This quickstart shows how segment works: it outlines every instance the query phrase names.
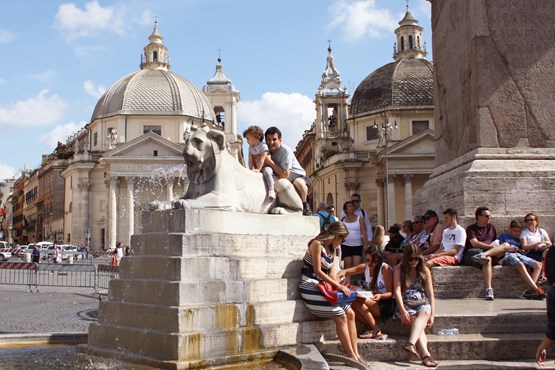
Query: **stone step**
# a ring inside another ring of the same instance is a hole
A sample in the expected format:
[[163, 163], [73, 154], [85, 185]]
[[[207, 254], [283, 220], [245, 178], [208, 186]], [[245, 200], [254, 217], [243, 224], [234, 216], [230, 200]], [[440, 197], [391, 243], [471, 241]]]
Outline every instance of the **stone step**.
[[[182, 306], [201, 305], [221, 303], [238, 303], [249, 302], [253, 304], [280, 301], [284, 303], [284, 307], [276, 307], [276, 310], [285, 309], [289, 307], [298, 307], [298, 310], [306, 311], [300, 298], [300, 294], [297, 287], [298, 278], [280, 278], [238, 281], [234, 280], [179, 281], [158, 279], [136, 279], [119, 278], [121, 279], [111, 279], [108, 292], [108, 299], [115, 302], [146, 303], [166, 304], [172, 306]], [[302, 317], [309, 318], [308, 312]]]
[[[489, 360], [493, 361], [514, 360], [528, 358], [535, 353], [536, 349], [543, 337], [543, 333], [522, 333], [520, 334], [462, 334], [455, 336], [443, 337], [432, 334], [428, 335], [429, 349], [433, 357], [438, 360]], [[406, 341], [408, 337], [390, 337], [385, 340], [358, 340], [359, 351], [367, 361], [403, 361], [410, 360], [411, 356], [401, 348]], [[319, 350], [324, 353], [342, 353], [339, 340], [320, 342]]]
[[123, 259], [119, 271], [120, 278], [175, 280], [191, 281], [230, 280], [259, 279], [286, 278], [295, 278], [298, 282], [302, 265], [302, 260], [293, 260], [287, 257], [277, 257], [267, 258], [256, 255], [249, 257], [190, 256], [186, 257], [146, 256], [134, 255]]
[[[216, 233], [246, 235], [256, 234], [275, 235], [293, 235], [298, 236], [317, 235], [319, 231], [319, 219], [315, 217], [308, 217], [296, 214], [281, 215], [246, 213], [212, 210], [208, 212], [204, 209], [181, 209], [177, 210], [168, 210], [152, 212], [142, 212], [142, 233], [159, 232], [196, 234], [201, 233]], [[240, 217], [235, 216], [239, 213]]]
[[245, 235], [202, 233], [189, 234], [157, 232], [153, 233], [133, 235], [131, 241], [132, 248], [135, 254], [142, 255], [177, 256], [242, 256], [247, 257], [259, 255], [282, 257], [290, 257], [294, 259], [302, 259], [307, 248], [308, 241], [314, 236], [310, 235]]
[[[485, 297], [485, 289], [482, 272], [480, 269], [470, 266], [455, 266], [451, 267], [435, 267], [431, 269], [434, 286], [434, 294], [436, 298], [481, 298]], [[528, 288], [520, 278], [517, 270], [508, 266], [503, 266], [495, 265], [492, 270], [492, 275], [493, 279], [492, 284], [496, 298], [520, 298], [523, 292]]]
[[[434, 335], [442, 329], [451, 328], [457, 328], [460, 334], [498, 334], [521, 333], [533, 333], [544, 332], [547, 321], [545, 312], [533, 312], [502, 314], [497, 315], [493, 314], [482, 314], [478, 313], [474, 314], [456, 315], [436, 315], [434, 326], [428, 331]], [[385, 323], [380, 325], [382, 332], [391, 335], [408, 335], [410, 332], [410, 327], [401, 323], [400, 320], [389, 319]]]

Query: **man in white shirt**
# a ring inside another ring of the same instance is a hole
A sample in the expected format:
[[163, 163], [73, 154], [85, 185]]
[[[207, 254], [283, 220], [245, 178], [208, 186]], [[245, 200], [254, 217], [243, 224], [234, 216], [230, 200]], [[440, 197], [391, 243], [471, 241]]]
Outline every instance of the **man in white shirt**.
[[[367, 213], [362, 209], [361, 204], [361, 197], [359, 193], [355, 193], [351, 195], [351, 201], [355, 208], [355, 214], [363, 218], [366, 227], [367, 235], [367, 239], [369, 243], [372, 239], [373, 235], [373, 230]], [[343, 210], [340, 216], [341, 221], [346, 215]]]
[[457, 215], [457, 211], [451, 208], [447, 208], [443, 213], [445, 225], [448, 227], [443, 232], [440, 251], [426, 256], [426, 265], [429, 269], [434, 266], [452, 266], [459, 265], [462, 259], [466, 238], [466, 230], [458, 224]]

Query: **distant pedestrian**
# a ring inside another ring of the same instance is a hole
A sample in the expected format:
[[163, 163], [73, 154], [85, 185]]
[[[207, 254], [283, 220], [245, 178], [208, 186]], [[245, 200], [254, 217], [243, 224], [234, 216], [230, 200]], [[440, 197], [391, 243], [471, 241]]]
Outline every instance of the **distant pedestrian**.
[[117, 250], [118, 249], [114, 250], [112, 255], [111, 264], [114, 266], [118, 266]]
[[53, 253], [52, 257], [53, 259], [53, 263], [59, 263], [60, 261], [60, 256], [58, 247], [56, 242], [54, 242], [53, 248], [54, 246]]
[[121, 261], [122, 256], [123, 258], [124, 252], [123, 247], [121, 242], [117, 242], [116, 245], [116, 251], [117, 263], [118, 267]]
[[36, 243], [33, 247], [32, 256], [32, 262], [35, 263], [39, 263], [40, 261], [40, 249], [38, 245]]

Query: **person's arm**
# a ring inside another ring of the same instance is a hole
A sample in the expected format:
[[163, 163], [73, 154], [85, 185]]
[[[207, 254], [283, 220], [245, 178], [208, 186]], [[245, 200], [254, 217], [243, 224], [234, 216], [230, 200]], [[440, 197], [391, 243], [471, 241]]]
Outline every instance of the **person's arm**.
[[430, 302], [431, 310], [430, 318], [429, 318], [427, 326], [432, 327], [434, 323], [435, 319], [435, 300], [433, 288], [432, 277], [429, 269], [425, 267], [426, 275], [425, 293], [428, 300]]
[[400, 318], [403, 324], [410, 324], [410, 316], [404, 306], [401, 289], [401, 283], [400, 279], [401, 279], [400, 265], [396, 265], [394, 268], [393, 277], [394, 295], [397, 305], [399, 312]]
[[376, 301], [379, 301], [383, 299], [389, 299], [393, 298], [393, 275], [391, 267], [385, 264], [383, 264], [381, 270], [383, 276], [386, 289], [386, 293], [376, 294], [373, 295], [373, 299]]
[[479, 240], [475, 237], [474, 237], [470, 239], [470, 244], [475, 248], [479, 248], [485, 250], [486, 250], [490, 249], [494, 247], [492, 244], [489, 244], [478, 241]]
[[550, 339], [546, 336], [540, 344], [537, 349], [536, 354], [536, 361], [538, 365], [544, 365], [545, 359], [546, 361], [547, 354], [546, 350], [551, 347], [552, 341], [551, 339]]
[[428, 259], [434, 258], [442, 256], [455, 256], [463, 246], [461, 245], [455, 245], [454, 248], [451, 249], [447, 251], [443, 251], [441, 252], [435, 253], [428, 255]]
[[[336, 280], [324, 273], [321, 268], [321, 258], [322, 246], [320, 242], [316, 240], [313, 240], [309, 248], [312, 257], [313, 263], [313, 268], [314, 274], [322, 280], [328, 282], [338, 290], [344, 293], [348, 296], [350, 295], [350, 291], [347, 287], [342, 285]], [[331, 272], [333, 275], [333, 264], [331, 268]]]
[[336, 274], [338, 277], [345, 276], [347, 276], [364, 272], [367, 264], [363, 263], [358, 265], [347, 269], [344, 269], [340, 271]]
[[[538, 248], [540, 248], [545, 245], [548, 245], [547, 242], [543, 241], [544, 240], [534, 243], [529, 243], [527, 238], [525, 234], [525, 232], [522, 232], [520, 238], [521, 236], [520, 241], [522, 247], [525, 251], [529, 251], [534, 250]], [[541, 236], [542, 234], [542, 240], [544, 236], [541, 232], [540, 232]]]
[[368, 245], [368, 241], [366, 227], [364, 220], [362, 217], [359, 217], [359, 221], [361, 233], [361, 235], [363, 243], [363, 248], [366, 248]]
[[264, 151], [258, 155], [256, 159], [255, 166], [254, 170], [255, 170], [258, 172], [260, 172], [263, 166], [264, 166], [265, 160], [268, 155], [268, 151]]
[[264, 165], [271, 167], [274, 172], [278, 177], [288, 179], [290, 174], [290, 170], [288, 169], [284, 169], [282, 168], [273, 161], [270, 155], [267, 155], [264, 161]]
[[253, 155], [249, 150], [248, 163], [249, 169], [252, 170], [254, 169], [254, 163], [255, 163]]
[[542, 229], [543, 231], [543, 241], [548, 244], [545, 245], [552, 245], [552, 243], [546, 231]]
[[440, 248], [443, 231], [442, 229], [441, 231], [441, 224], [438, 223], [434, 229], [432, 235], [430, 239], [431, 244], [427, 243], [428, 244], [426, 248], [421, 254], [423, 255], [427, 255], [432, 254], [438, 250]]

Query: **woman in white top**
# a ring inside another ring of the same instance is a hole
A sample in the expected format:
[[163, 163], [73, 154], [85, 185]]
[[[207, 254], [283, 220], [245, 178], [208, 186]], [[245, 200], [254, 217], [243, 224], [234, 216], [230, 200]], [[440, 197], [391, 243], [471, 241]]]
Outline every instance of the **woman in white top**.
[[551, 241], [547, 233], [544, 229], [539, 227], [540, 223], [539, 218], [535, 213], [528, 213], [524, 219], [526, 227], [521, 231], [520, 240], [521, 245], [526, 252], [527, 256], [537, 261], [542, 261], [545, 253], [547, 253], [547, 249], [552, 245]]
[[[362, 339], [385, 339], [382, 333], [377, 322], [380, 320], [384, 321], [393, 316], [395, 309], [395, 304], [393, 299], [393, 270], [390, 266], [383, 262], [383, 258], [379, 247], [375, 246], [370, 246], [365, 253], [365, 263], [352, 267], [348, 269], [339, 271], [338, 277], [364, 273], [364, 290], [359, 293], [357, 299], [352, 306], [358, 319], [366, 323], [371, 330], [369, 330], [358, 336]], [[364, 300], [358, 298], [364, 296]]]
[[345, 216], [342, 220], [349, 231], [349, 233], [346, 238], [341, 247], [341, 254], [343, 262], [343, 265], [345, 269], [361, 264], [362, 260], [363, 247], [366, 247], [368, 243], [365, 223], [362, 217], [355, 214], [355, 207], [351, 201], [344, 202], [343, 211], [345, 212]]

